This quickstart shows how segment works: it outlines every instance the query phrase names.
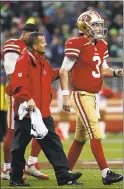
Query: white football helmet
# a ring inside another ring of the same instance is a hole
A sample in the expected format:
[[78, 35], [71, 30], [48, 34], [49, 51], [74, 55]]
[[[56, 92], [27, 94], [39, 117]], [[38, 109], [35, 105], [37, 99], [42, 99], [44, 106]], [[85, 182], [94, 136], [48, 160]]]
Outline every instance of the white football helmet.
[[94, 11], [87, 11], [83, 13], [78, 17], [77, 22], [77, 24], [79, 31], [83, 33], [84, 35], [91, 36], [91, 35], [96, 39], [100, 39], [104, 38], [107, 34], [108, 30], [107, 28], [104, 28], [104, 21], [98, 13]]

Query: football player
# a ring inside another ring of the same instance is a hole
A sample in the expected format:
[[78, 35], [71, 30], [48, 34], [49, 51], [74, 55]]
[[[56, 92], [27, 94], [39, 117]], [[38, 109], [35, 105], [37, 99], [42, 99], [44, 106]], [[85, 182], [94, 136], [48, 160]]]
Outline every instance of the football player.
[[[101, 142], [102, 136], [98, 121], [99, 116], [98, 105], [98, 94], [101, 89], [103, 81], [103, 76], [114, 77], [119, 77], [123, 75], [123, 69], [118, 69], [114, 70], [107, 65], [106, 59], [109, 55], [107, 42], [102, 39], [107, 35], [107, 30], [104, 26], [104, 21], [98, 13], [94, 11], [87, 11], [82, 13], [77, 20], [77, 25], [79, 30], [83, 35], [79, 37], [70, 39], [66, 41], [65, 48], [65, 55], [62, 66], [60, 72], [61, 77], [60, 79], [63, 97], [63, 109], [70, 112], [70, 106], [72, 105], [76, 111], [77, 115], [76, 120], [76, 124], [75, 139], [69, 151], [68, 158], [69, 163], [70, 171], [72, 170], [88, 138], [90, 139], [90, 144], [92, 152], [94, 156], [101, 171], [103, 184], [107, 185], [121, 181], [124, 177], [122, 175], [114, 173], [108, 166], [105, 158]], [[71, 70], [71, 79], [72, 93], [69, 99], [68, 78], [68, 74]]]
[[[8, 110], [7, 123], [8, 121], [8, 129], [7, 134], [5, 138], [3, 146], [4, 156], [4, 163], [2, 172], [1, 177], [1, 179], [5, 180], [9, 180], [10, 179], [10, 175], [9, 175], [11, 167], [10, 168], [11, 163], [10, 165], [11, 152], [10, 154], [11, 148], [11, 144], [14, 133], [14, 115], [12, 106], [13, 104], [13, 99], [10, 88], [11, 88], [11, 74], [14, 72], [17, 60], [21, 54], [25, 51], [26, 47], [25, 42], [27, 40], [29, 33], [36, 31], [38, 31], [38, 29], [37, 25], [29, 23], [24, 26], [24, 27], [21, 35], [19, 39], [10, 39], [6, 41], [3, 47], [3, 56], [4, 66], [6, 73], [8, 76], [8, 90], [10, 94], [10, 96], [7, 96], [7, 99], [9, 103]], [[29, 175], [31, 175], [37, 178], [44, 180], [48, 179], [50, 178], [46, 175], [40, 172], [39, 169], [37, 161], [37, 158], [41, 150], [40, 146], [39, 145], [35, 139], [32, 140], [31, 148], [31, 152], [27, 163], [24, 172]]]
[[3, 66], [0, 66], [0, 70], [1, 68], [0, 73], [0, 143], [1, 143], [3, 142], [7, 132], [7, 123], [6, 119], [7, 113], [7, 100], [6, 102], [4, 91], [5, 91], [6, 81], [7, 80], [6, 75], [3, 69]]

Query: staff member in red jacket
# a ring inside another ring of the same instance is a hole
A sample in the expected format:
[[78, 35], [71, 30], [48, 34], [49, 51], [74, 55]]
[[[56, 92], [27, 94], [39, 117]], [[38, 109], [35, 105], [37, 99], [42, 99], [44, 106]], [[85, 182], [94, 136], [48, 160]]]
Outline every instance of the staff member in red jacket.
[[[19, 39], [10, 39], [6, 41], [3, 47], [2, 52], [3, 63], [7, 76], [8, 84], [11, 79], [11, 75], [14, 71], [15, 69], [16, 63], [20, 55], [26, 49], [26, 45], [25, 42], [27, 39], [30, 32], [38, 31], [38, 28], [36, 24], [28, 23], [26, 24], [25, 24], [23, 28], [22, 33]], [[15, 125], [14, 121], [13, 102], [13, 98], [10, 93], [10, 95], [7, 97], [8, 105], [7, 118], [7, 122], [6, 124], [8, 125], [6, 137], [5, 137], [3, 145], [3, 153], [4, 159], [3, 168], [1, 176], [2, 181], [3, 180], [10, 180], [11, 160], [11, 146], [12, 140], [14, 133]], [[41, 149], [34, 137], [31, 144], [31, 149], [29, 157], [26, 164], [24, 173], [26, 174], [40, 179], [43, 180], [49, 179], [48, 175], [46, 175], [43, 173], [39, 171], [38, 166], [38, 161], [37, 163], [38, 156], [41, 150]], [[10, 87], [10, 85], [7, 86]]]
[[46, 126], [48, 130], [48, 134], [42, 139], [37, 139], [45, 154], [49, 161], [53, 166], [57, 180], [58, 185], [71, 184], [81, 184], [76, 181], [82, 175], [80, 172], [74, 173], [70, 173], [69, 171], [67, 158], [66, 157], [60, 140], [58, 136], [55, 132], [54, 121], [50, 114], [51, 89], [51, 82], [53, 78], [58, 76], [58, 71], [54, 71], [50, 66], [44, 56], [45, 51], [46, 43], [44, 36], [40, 33], [36, 32], [32, 32], [29, 36], [29, 41], [28, 39], [27, 46], [29, 47], [29, 51], [25, 51], [24, 54], [20, 56], [16, 65], [15, 71], [12, 75], [12, 88], [14, 99], [14, 109], [16, 117], [15, 129], [15, 133], [13, 141], [12, 149], [11, 153], [12, 157], [11, 168], [12, 168], [11, 175], [10, 186], [29, 186], [29, 184], [25, 183], [22, 179], [23, 174], [23, 170], [25, 166], [25, 162], [24, 155], [26, 147], [29, 143], [32, 137], [30, 134], [31, 126], [31, 119], [27, 116], [20, 121], [18, 117], [18, 111], [19, 105], [25, 101], [28, 103], [28, 108], [30, 111], [35, 110], [36, 106], [41, 112], [43, 119], [43, 121]]

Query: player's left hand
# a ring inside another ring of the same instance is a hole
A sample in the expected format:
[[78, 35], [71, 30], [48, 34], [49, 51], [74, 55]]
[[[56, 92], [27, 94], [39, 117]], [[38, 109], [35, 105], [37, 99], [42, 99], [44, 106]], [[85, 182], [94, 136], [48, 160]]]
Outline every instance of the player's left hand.
[[71, 106], [70, 102], [69, 95], [64, 95], [63, 98], [63, 109], [66, 111], [70, 112]]
[[116, 76], [120, 77], [124, 75], [123, 69], [116, 69], [115, 72]]

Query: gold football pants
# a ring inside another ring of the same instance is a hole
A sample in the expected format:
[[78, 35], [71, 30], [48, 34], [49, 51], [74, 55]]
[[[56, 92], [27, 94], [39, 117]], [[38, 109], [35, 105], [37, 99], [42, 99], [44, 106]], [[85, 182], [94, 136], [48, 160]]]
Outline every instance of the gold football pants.
[[98, 117], [96, 109], [96, 96], [94, 93], [90, 93], [83, 91], [73, 91], [70, 97], [72, 106], [75, 109], [76, 113], [76, 124], [75, 139], [81, 142], [88, 139], [88, 138], [93, 139], [93, 138], [97, 139], [101, 139], [102, 137], [101, 129], [100, 129], [98, 121]]

